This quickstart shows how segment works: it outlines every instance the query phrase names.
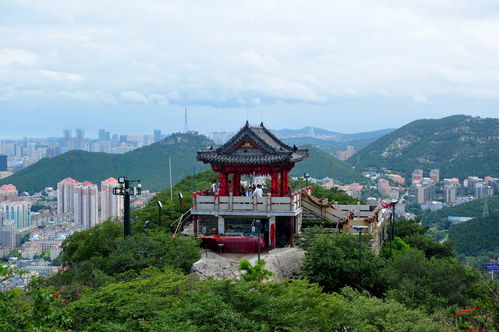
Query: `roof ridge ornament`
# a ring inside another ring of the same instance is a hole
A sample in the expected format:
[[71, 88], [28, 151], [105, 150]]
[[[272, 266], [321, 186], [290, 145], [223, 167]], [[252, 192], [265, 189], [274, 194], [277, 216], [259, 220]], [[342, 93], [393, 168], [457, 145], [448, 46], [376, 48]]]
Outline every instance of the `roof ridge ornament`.
[[249, 122], [250, 121], [246, 120], [245, 127], [249, 127]]

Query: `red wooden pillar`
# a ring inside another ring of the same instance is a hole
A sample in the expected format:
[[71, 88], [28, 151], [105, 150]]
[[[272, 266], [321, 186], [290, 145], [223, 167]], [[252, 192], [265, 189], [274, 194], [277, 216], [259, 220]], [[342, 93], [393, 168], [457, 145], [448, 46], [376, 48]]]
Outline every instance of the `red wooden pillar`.
[[241, 175], [238, 173], [234, 173], [232, 179], [232, 192], [233, 196], [238, 196], [240, 191], [240, 183]]
[[197, 237], [198, 227], [198, 216], [196, 215], [192, 215], [193, 229], [194, 236]]
[[281, 193], [280, 191], [281, 196], [287, 196], [288, 194], [289, 189], [288, 178], [288, 170], [282, 170], [281, 173]]
[[271, 175], [271, 192], [272, 196], [279, 196], [279, 181], [278, 174], [277, 172], [273, 172]]
[[290, 218], [290, 247], [295, 247], [294, 239], [295, 231], [295, 217], [293, 216], [291, 217]]
[[228, 174], [226, 173], [220, 173], [219, 176], [219, 195], [224, 196], [228, 196]]

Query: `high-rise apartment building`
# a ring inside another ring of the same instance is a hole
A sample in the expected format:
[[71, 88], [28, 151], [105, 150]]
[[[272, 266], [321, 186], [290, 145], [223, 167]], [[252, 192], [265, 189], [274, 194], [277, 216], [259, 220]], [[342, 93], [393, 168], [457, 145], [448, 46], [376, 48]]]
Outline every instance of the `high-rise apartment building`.
[[63, 138], [64, 144], [67, 148], [67, 150], [73, 150], [74, 148], [74, 142], [72, 137], [72, 133], [70, 129], [65, 129], [63, 132]]
[[445, 203], [454, 202], [456, 201], [457, 193], [457, 186], [453, 183], [449, 183], [444, 185], [444, 199]]
[[15, 248], [16, 246], [16, 240], [14, 223], [11, 221], [7, 220], [3, 220], [0, 224], [0, 241], [2, 246], [6, 246], [11, 250]]
[[57, 184], [57, 200], [58, 214], [70, 213], [74, 213], [74, 198], [73, 200], [74, 192], [74, 187], [77, 181], [72, 178], [66, 178]]
[[412, 174], [412, 178], [411, 176], [412, 181], [411, 183], [413, 186], [422, 182], [423, 178], [423, 170], [421, 169], [415, 169]]
[[485, 182], [479, 182], [475, 184], [474, 196], [477, 198], [481, 198], [493, 196], [494, 194], [494, 189]]
[[27, 202], [2, 202], [0, 206], [3, 221], [12, 221], [15, 230], [18, 230], [32, 226], [31, 225], [31, 203]]
[[77, 149], [84, 149], [84, 129], [78, 128], [80, 129], [76, 129], [76, 135], [74, 141], [74, 148]]
[[423, 204], [429, 202], [430, 202], [435, 199], [436, 191], [436, 186], [434, 182], [429, 178], [423, 178], [421, 182], [415, 184], [415, 193], [416, 199], [418, 204]]
[[377, 187], [378, 191], [382, 197], [390, 197], [391, 195], [392, 188], [391, 187], [388, 180], [382, 178], [378, 180]]
[[7, 155], [4, 155], [0, 154], [0, 172], [4, 172], [7, 171], [8, 167], [7, 160]]
[[475, 191], [475, 187], [477, 183], [483, 182], [483, 179], [480, 178], [476, 176], [469, 176], [468, 178], [464, 179], [463, 184], [466, 189], [467, 187], [467, 191], [470, 193], [474, 193]]
[[430, 172], [430, 178], [434, 183], [438, 183], [440, 178], [438, 177], [440, 177], [440, 173], [438, 169], [431, 169]]
[[153, 136], [154, 138], [154, 142], [158, 142], [159, 141], [162, 139], [162, 135], [161, 130], [154, 130]]
[[99, 194], [98, 187], [94, 184], [88, 181], [81, 183], [76, 183], [74, 187], [73, 202], [74, 200], [73, 211], [74, 222], [77, 224], [81, 224], [84, 229], [90, 228], [94, 226], [98, 223], [98, 198]]
[[110, 141], [110, 132], [105, 130], [106, 129], [99, 129], [98, 134], [98, 140], [103, 141]]
[[114, 217], [119, 217], [123, 216], [123, 211], [124, 205], [123, 196], [113, 195], [113, 188], [120, 186], [119, 185], [117, 179], [111, 177], [102, 182], [101, 183], [101, 221]]

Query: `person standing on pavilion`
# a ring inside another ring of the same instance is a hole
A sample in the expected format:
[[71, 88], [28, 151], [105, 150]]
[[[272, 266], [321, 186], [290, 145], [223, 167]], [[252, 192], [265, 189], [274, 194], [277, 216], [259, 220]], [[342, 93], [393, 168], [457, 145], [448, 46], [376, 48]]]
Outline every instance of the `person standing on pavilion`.
[[211, 191], [212, 195], [213, 195], [217, 194], [218, 190], [218, 186], [216, 180], [214, 180], [211, 185]]
[[254, 196], [259, 197], [263, 197], [263, 192], [261, 184], [258, 184], [256, 189], [254, 190], [253, 195]]

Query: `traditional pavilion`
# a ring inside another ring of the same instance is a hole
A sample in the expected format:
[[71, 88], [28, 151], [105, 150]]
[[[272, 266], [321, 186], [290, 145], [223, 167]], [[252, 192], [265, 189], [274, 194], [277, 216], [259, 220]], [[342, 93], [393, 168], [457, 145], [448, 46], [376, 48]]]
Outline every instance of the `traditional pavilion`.
[[[193, 193], [193, 201], [192, 214], [195, 236], [216, 238], [219, 246], [224, 248], [225, 252], [248, 252], [246, 246], [241, 244], [257, 241], [255, 231], [255, 221], [260, 219], [262, 226], [262, 238], [258, 239], [266, 247], [273, 247], [289, 245], [294, 247], [294, 234], [300, 231], [302, 208], [301, 209], [300, 191], [292, 193], [288, 181], [289, 173], [296, 163], [308, 157], [308, 150], [289, 146], [280, 140], [261, 123], [259, 126], [250, 126], [247, 121], [245, 126], [227, 142], [221, 147], [198, 151], [197, 160], [210, 164], [213, 170], [219, 174], [219, 192], [215, 195], [206, 195], [206, 193]], [[253, 197], [239, 196], [241, 189], [241, 181], [244, 176], [248, 179], [258, 176], [269, 176], [271, 180], [270, 188], [265, 188], [264, 197]]]

